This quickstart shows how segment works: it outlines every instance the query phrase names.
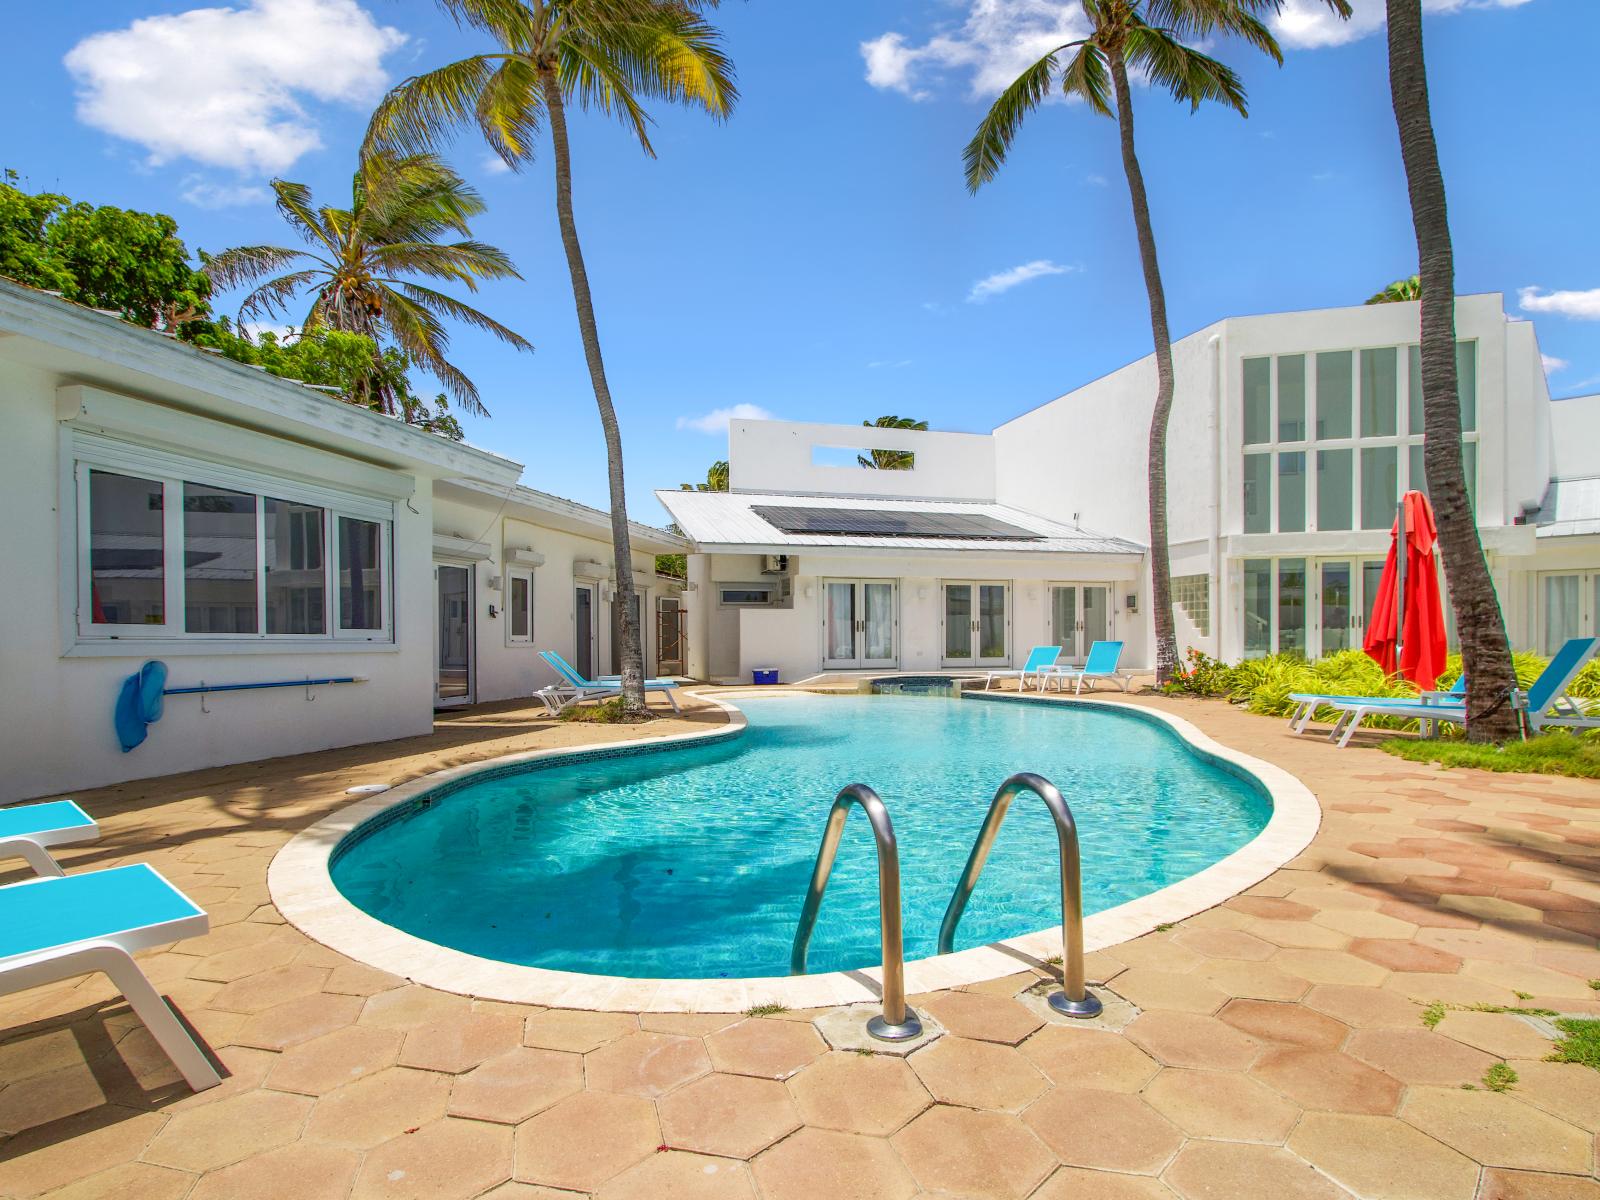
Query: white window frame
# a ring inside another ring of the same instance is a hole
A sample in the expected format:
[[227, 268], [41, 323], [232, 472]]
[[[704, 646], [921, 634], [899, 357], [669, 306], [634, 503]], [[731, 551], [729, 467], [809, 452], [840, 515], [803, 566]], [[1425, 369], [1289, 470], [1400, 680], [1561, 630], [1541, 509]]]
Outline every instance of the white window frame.
[[[1410, 479], [1411, 447], [1423, 445], [1423, 429], [1410, 429], [1410, 356], [1416, 344], [1325, 347], [1314, 350], [1241, 355], [1239, 361], [1237, 484], [1234, 489], [1239, 511], [1238, 532], [1247, 537], [1321, 532], [1372, 533], [1380, 530], [1362, 526], [1362, 450], [1392, 447], [1396, 449], [1396, 476], [1399, 495], [1409, 490], [1424, 490], [1425, 481]], [[1364, 436], [1361, 431], [1360, 363], [1362, 351], [1394, 350], [1396, 357], [1396, 434]], [[1351, 436], [1321, 439], [1315, 435], [1318, 406], [1316, 360], [1319, 354], [1352, 354]], [[1351, 452], [1351, 521], [1349, 530], [1323, 530], [1320, 523], [1318, 451], [1347, 450]], [[1304, 439], [1279, 441], [1279, 360], [1296, 356], [1305, 358]], [[1269, 364], [1268, 441], [1244, 443], [1244, 362], [1264, 358]], [[1279, 453], [1304, 453], [1305, 523], [1304, 530], [1279, 530]], [[1261, 454], [1267, 458], [1268, 493], [1266, 498], [1269, 520], [1266, 531], [1245, 531], [1244, 459]], [[1477, 338], [1458, 338], [1458, 343], [1473, 346], [1476, 427], [1482, 424], [1481, 354]], [[1463, 445], [1480, 443], [1480, 427], [1463, 433]], [[1469, 493], [1477, 503], [1479, 479], [1468, 479]], [[1481, 462], [1475, 462], [1477, 473], [1481, 475]], [[1380, 531], [1387, 532], [1391, 524], [1385, 523]], [[1250, 554], [1251, 558], [1270, 556]]]
[[[534, 569], [530, 567], [508, 567], [505, 572], [504, 610], [505, 620], [505, 634], [507, 646], [532, 645], [535, 635], [535, 586]], [[527, 634], [519, 636], [513, 632], [514, 627], [513, 584], [515, 580], [525, 580], [527, 585]]]
[[[74, 630], [74, 645], [81, 647], [113, 646], [138, 641], [172, 646], [246, 647], [394, 645], [394, 505], [391, 501], [116, 440], [76, 429], [66, 450], [73, 506], [62, 514], [63, 536], [73, 538], [75, 570], [72, 580], [63, 580], [64, 629]], [[164, 621], [158, 625], [95, 624], [92, 617], [90, 472], [96, 470], [158, 482], [163, 488]], [[242, 492], [256, 496], [257, 605], [257, 633], [191, 633], [186, 630], [183, 512], [183, 485], [187, 482]], [[324, 634], [267, 634], [264, 515], [267, 498], [313, 506], [323, 511]], [[380, 529], [381, 617], [378, 629], [344, 629], [339, 626], [341, 551], [337, 535], [339, 517], [378, 523]]]
[[[774, 582], [740, 582], [725, 581], [716, 583], [718, 607], [724, 609], [742, 609], [770, 607], [777, 602], [779, 594], [778, 584]], [[730, 601], [725, 599], [725, 593], [730, 590], [745, 591], [763, 591], [768, 598], [761, 601]]]

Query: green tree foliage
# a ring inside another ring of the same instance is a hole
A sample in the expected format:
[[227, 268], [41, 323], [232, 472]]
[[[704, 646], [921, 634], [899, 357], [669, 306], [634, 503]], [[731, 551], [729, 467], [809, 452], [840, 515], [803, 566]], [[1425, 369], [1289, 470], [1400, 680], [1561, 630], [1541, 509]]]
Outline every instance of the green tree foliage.
[[[896, 470], [911, 470], [914, 465], [914, 452], [905, 451], [875, 449], [870, 451], [868, 456], [857, 456], [858, 465], [867, 469]], [[885, 414], [873, 421], [863, 420], [862, 425], [869, 428], [902, 429], [925, 431], [930, 427], [927, 421]]]
[[719, 461], [712, 464], [707, 470], [705, 483], [680, 483], [680, 490], [685, 491], [710, 492], [725, 492], [729, 490], [729, 462]]
[[55, 193], [28, 194], [15, 186], [17, 175], [8, 170], [0, 187], [0, 274], [32, 287], [61, 292], [66, 299], [95, 308], [118, 311], [124, 319], [145, 327], [173, 331], [207, 314], [210, 285], [205, 276], [191, 266], [187, 249], [177, 235], [177, 223], [170, 216], [89, 204]]
[[234, 328], [226, 318], [198, 329], [191, 338], [194, 344], [240, 363], [263, 368], [270, 374], [335, 391], [349, 402], [384, 411], [381, 395], [393, 397], [397, 415], [422, 429], [457, 441], [464, 435], [443, 394], [436, 396], [431, 404], [413, 393], [408, 376], [411, 363], [404, 353], [393, 347], [380, 349], [368, 336], [323, 329], [280, 337], [268, 330], [256, 335]]
[[1394, 281], [1365, 301], [1365, 305], [1371, 305], [1420, 300], [1422, 292], [1420, 275], [1414, 275], [1408, 278]]

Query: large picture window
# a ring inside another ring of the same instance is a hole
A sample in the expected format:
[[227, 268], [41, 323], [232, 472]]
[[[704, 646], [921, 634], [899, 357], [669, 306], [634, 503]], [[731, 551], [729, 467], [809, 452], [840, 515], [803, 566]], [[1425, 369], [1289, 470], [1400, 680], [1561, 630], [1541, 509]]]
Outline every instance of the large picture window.
[[[93, 453], [108, 460], [102, 465], [80, 447], [78, 466], [78, 631], [83, 638], [315, 639], [387, 640], [391, 626], [391, 521], [376, 514], [389, 511], [388, 502], [339, 495], [315, 485], [299, 487], [282, 480], [252, 480], [245, 471], [183, 460], [159, 452], [95, 442]], [[151, 469], [137, 474], [121, 465], [126, 460]]]
[[[1406, 490], [1428, 491], [1424, 472], [1420, 359], [1417, 347], [1392, 346], [1243, 359], [1242, 364], [1240, 495], [1242, 532], [1247, 534], [1388, 529], [1399, 497]], [[1477, 501], [1477, 343], [1465, 340], [1456, 346], [1463, 433], [1463, 460], [1470, 496]]]

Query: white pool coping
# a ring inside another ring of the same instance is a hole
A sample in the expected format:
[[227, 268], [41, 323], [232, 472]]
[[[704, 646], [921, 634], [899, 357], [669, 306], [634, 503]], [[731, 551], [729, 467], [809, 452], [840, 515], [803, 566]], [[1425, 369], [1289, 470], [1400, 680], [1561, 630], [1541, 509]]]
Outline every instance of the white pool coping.
[[[597, 1011], [735, 1013], [775, 1002], [792, 1009], [828, 1007], [877, 999], [881, 969], [738, 979], [659, 979], [607, 976], [512, 964], [472, 955], [412, 936], [362, 911], [341, 895], [330, 878], [330, 856], [348, 834], [383, 812], [454, 781], [498, 767], [609, 750], [677, 745], [742, 734], [746, 719], [735, 706], [703, 694], [703, 698], [726, 712], [730, 723], [707, 731], [507, 755], [429, 774], [343, 808], [300, 832], [275, 855], [267, 877], [272, 900], [285, 919], [312, 939], [355, 960], [433, 988], [491, 1000]], [[1269, 793], [1274, 809], [1266, 827], [1245, 846], [1190, 877], [1084, 919], [1085, 950], [1106, 949], [1213, 907], [1266, 878], [1305, 849], [1317, 832], [1322, 814], [1316, 798], [1300, 780], [1281, 768], [1218, 743], [1188, 721], [1153, 708], [1090, 697], [1029, 697], [1003, 692], [1008, 701], [1079, 705], [1131, 711], [1164, 723], [1198, 753], [1253, 776]], [[1061, 954], [1060, 926], [982, 946], [905, 963], [905, 988], [908, 995], [977, 983], [1014, 974]]]

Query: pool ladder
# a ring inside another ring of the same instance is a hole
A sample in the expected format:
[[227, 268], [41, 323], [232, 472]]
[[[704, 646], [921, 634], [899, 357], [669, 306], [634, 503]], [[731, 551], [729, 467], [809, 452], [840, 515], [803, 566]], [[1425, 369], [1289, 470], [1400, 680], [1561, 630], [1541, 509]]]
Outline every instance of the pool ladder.
[[[884, 1041], [904, 1041], [921, 1035], [922, 1023], [905, 1002], [903, 944], [898, 847], [888, 809], [873, 788], [857, 783], [840, 790], [831, 807], [792, 947], [791, 974], [804, 974], [809, 946], [851, 804], [859, 804], [867, 815], [875, 838], [879, 876], [879, 919], [883, 969], [881, 1014], [868, 1020], [868, 1034]], [[1050, 1008], [1066, 1016], [1089, 1019], [1101, 1013], [1102, 1004], [1086, 986], [1083, 958], [1082, 903], [1079, 844], [1074, 817], [1059, 789], [1036, 773], [1022, 772], [1008, 778], [994, 796], [941, 924], [938, 947], [940, 955], [953, 951], [954, 935], [1013, 799], [1024, 790], [1043, 799], [1056, 827], [1059, 852], [1063, 947], [1063, 988], [1047, 997]]]

